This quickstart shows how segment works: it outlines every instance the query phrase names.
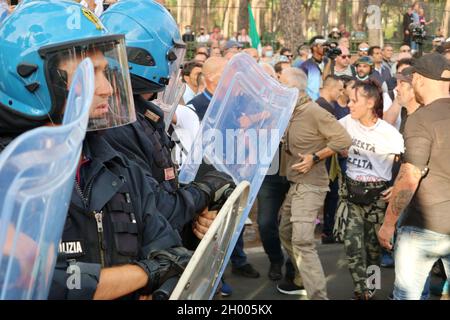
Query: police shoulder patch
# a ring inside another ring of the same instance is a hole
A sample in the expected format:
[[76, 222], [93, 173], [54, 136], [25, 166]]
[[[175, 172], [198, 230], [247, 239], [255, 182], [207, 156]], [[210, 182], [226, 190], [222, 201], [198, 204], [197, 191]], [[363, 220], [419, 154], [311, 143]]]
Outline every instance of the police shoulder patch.
[[156, 123], [157, 122], [159, 121], [160, 117], [160, 116], [149, 110], [146, 110], [145, 115], [144, 113], [145, 117], [146, 117], [152, 121]]

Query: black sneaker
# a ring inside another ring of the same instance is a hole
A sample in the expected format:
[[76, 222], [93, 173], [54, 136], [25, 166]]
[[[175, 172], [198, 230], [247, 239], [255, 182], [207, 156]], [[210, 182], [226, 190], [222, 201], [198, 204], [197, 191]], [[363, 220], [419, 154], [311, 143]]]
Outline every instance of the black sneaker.
[[280, 293], [288, 295], [297, 295], [306, 296], [307, 294], [305, 288], [302, 286], [298, 286], [292, 281], [288, 281], [284, 280], [284, 281], [280, 283], [277, 285], [277, 289]]
[[282, 279], [282, 264], [275, 263], [271, 263], [270, 268], [268, 274], [269, 279], [273, 281], [277, 281]]
[[260, 276], [259, 272], [253, 268], [253, 266], [248, 263], [240, 267], [236, 267], [232, 266], [232, 273], [238, 275], [245, 277], [252, 278], [259, 278]]

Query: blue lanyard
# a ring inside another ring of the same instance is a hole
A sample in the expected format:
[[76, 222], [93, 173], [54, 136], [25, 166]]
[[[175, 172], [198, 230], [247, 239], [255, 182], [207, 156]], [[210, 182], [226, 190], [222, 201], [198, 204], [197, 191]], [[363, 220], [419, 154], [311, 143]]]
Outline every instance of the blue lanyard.
[[210, 101], [212, 100], [212, 96], [207, 93], [205, 89], [202, 94]]

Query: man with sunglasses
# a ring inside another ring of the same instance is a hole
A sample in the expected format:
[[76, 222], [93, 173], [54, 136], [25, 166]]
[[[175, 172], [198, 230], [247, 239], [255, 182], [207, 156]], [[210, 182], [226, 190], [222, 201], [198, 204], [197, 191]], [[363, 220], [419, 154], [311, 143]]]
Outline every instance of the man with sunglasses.
[[350, 52], [348, 48], [344, 46], [340, 46], [337, 48], [341, 49], [342, 54], [336, 57], [334, 66], [332, 69], [332, 75], [336, 76], [340, 76], [344, 75], [349, 76], [354, 76], [356, 73], [353, 66], [351, 65], [350, 60], [351, 62], [351, 57]]
[[[290, 49], [288, 48], [282, 48], [280, 51], [280, 57], [286, 57], [288, 62], [291, 63], [292, 63], [293, 55]], [[279, 59], [281, 60], [279, 61], [285, 61], [283, 60]]]

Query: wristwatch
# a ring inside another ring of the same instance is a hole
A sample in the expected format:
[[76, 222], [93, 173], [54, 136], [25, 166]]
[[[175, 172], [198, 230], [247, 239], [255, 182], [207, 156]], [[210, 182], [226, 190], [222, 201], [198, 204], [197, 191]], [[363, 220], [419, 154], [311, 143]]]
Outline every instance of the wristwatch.
[[315, 164], [319, 163], [321, 159], [320, 158], [316, 153], [313, 153], [312, 156], [313, 156], [313, 160], [314, 164]]

